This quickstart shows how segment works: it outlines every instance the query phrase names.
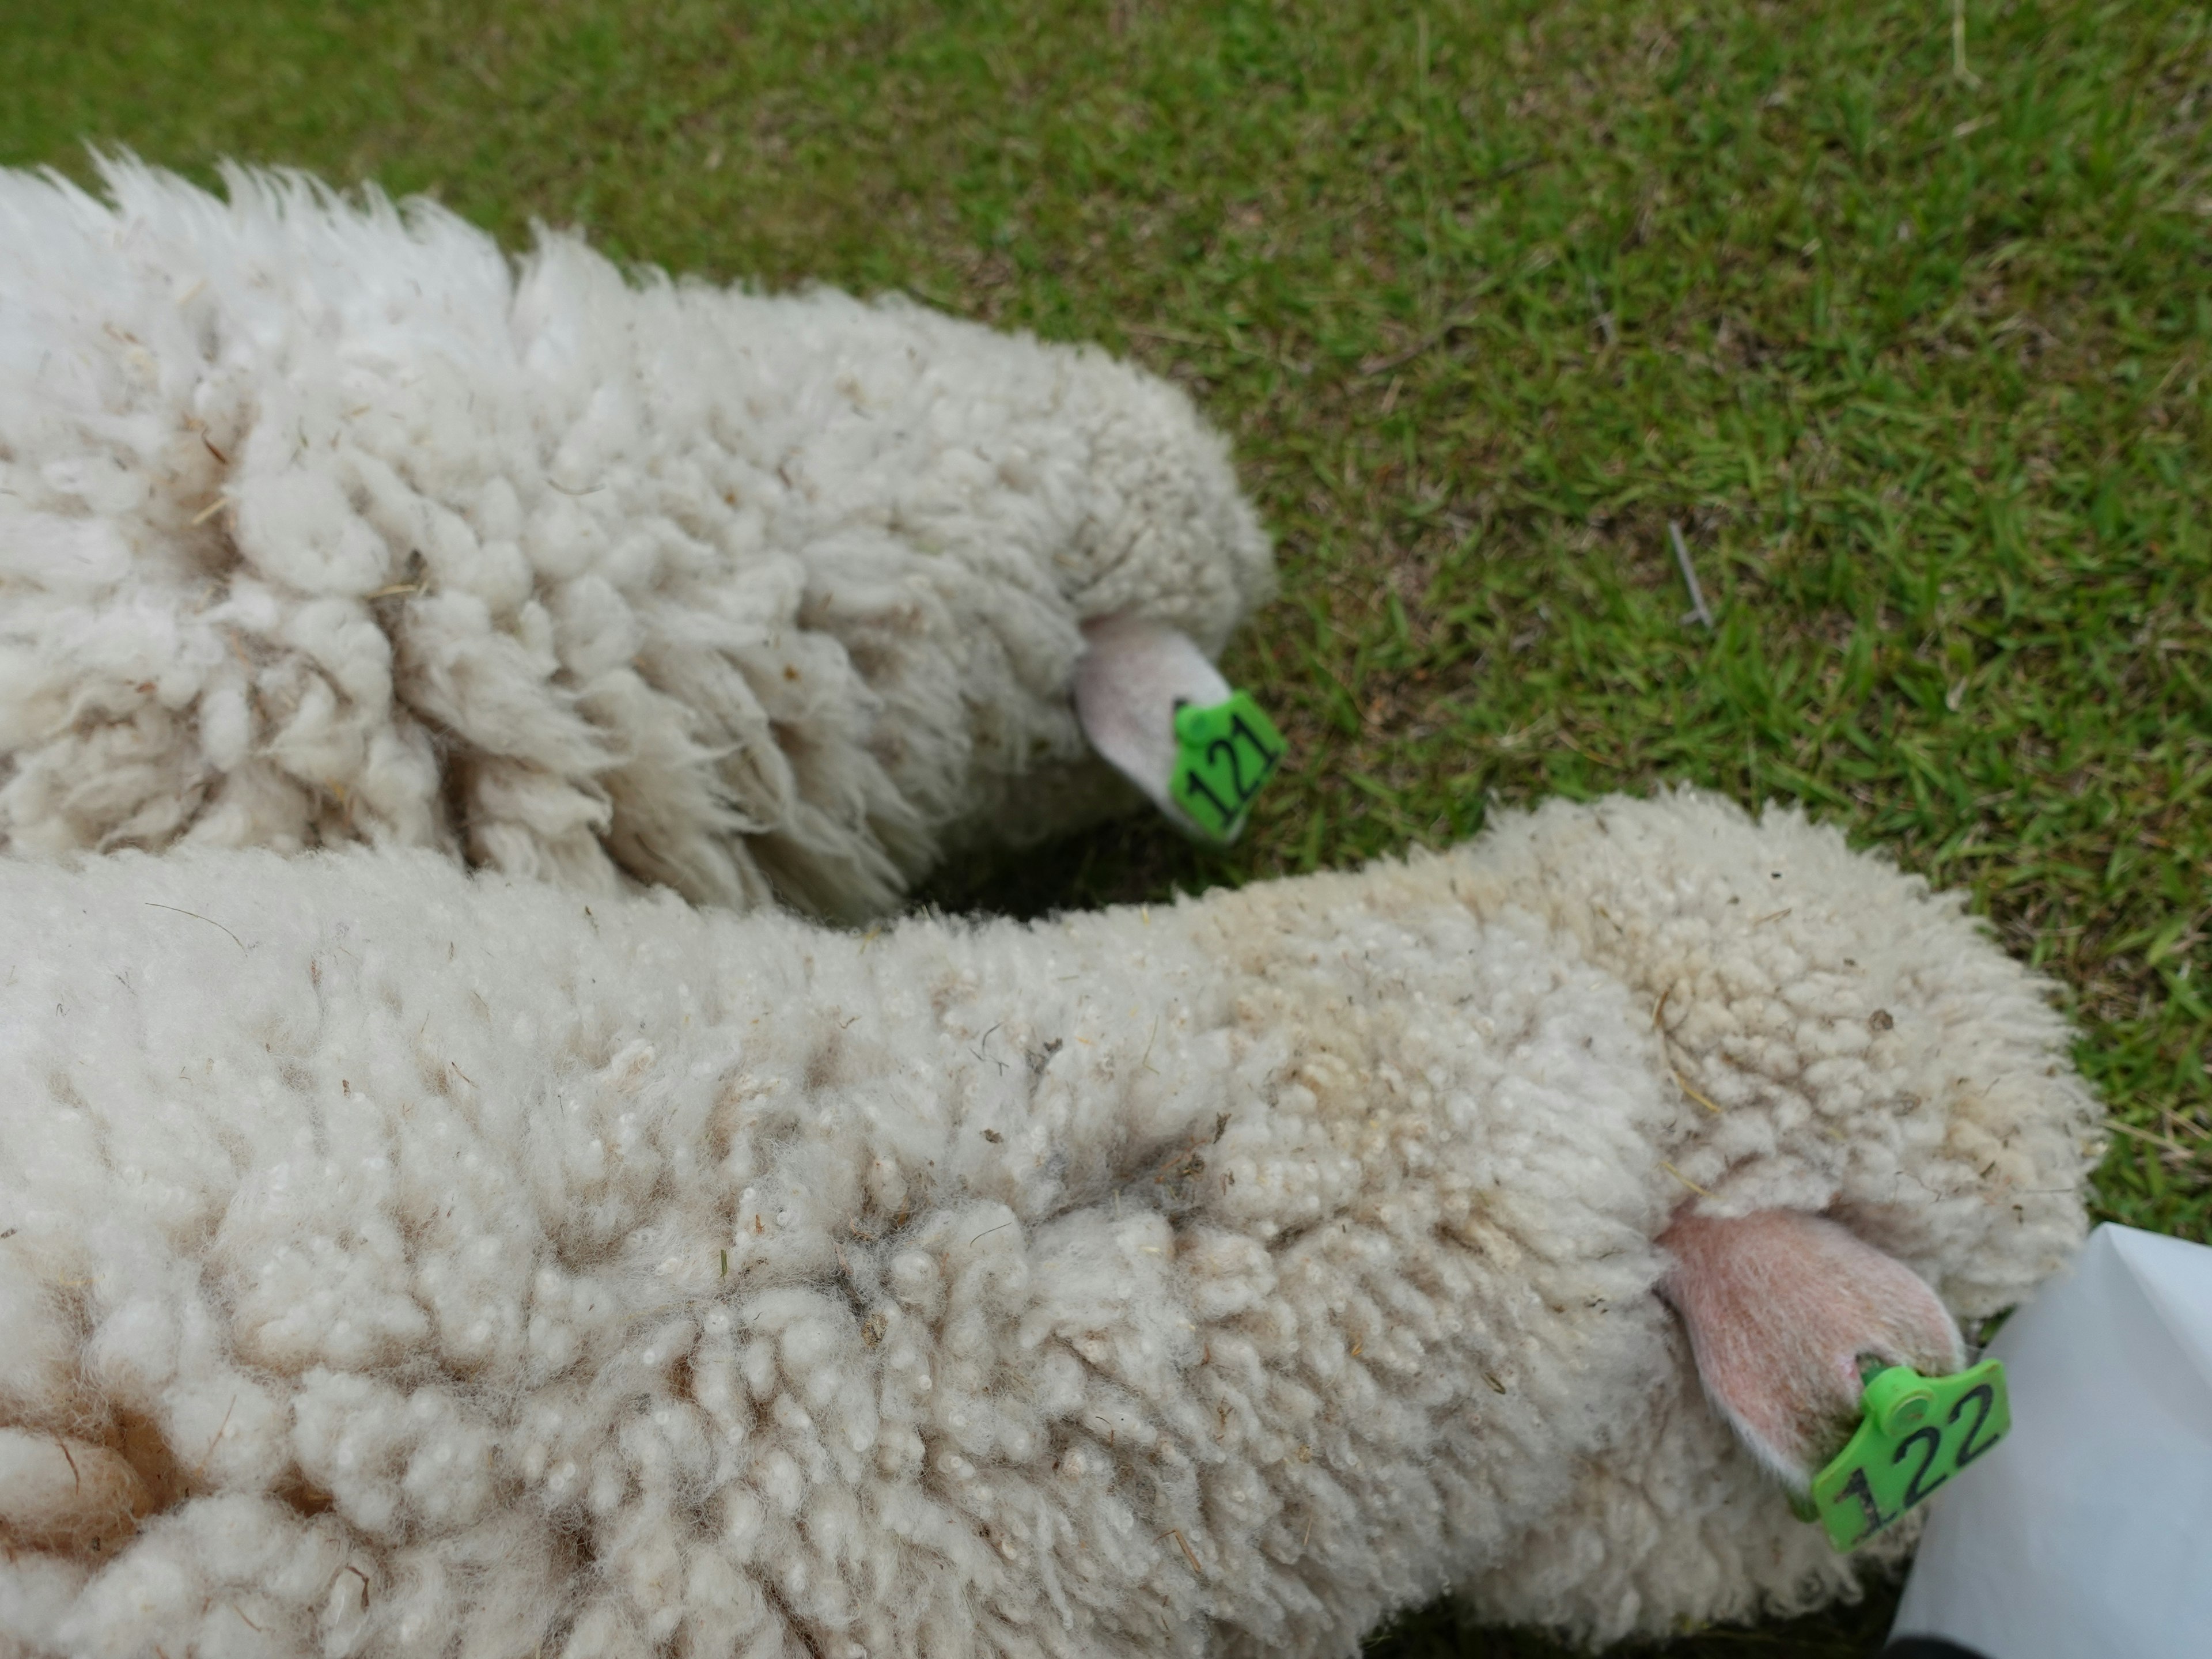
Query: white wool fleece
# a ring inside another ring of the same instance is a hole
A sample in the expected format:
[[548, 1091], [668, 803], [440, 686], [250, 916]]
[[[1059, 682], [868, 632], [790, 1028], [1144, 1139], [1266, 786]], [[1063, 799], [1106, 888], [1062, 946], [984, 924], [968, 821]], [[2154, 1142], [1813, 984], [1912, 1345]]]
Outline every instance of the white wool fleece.
[[1550, 1624], [1589, 1641], [1818, 1603], [1854, 1580], [1705, 1404], [1653, 1242], [1694, 1181], [1720, 1209], [1779, 1200], [1832, 1208], [1974, 1316], [2018, 1300], [2077, 1243], [2094, 1110], [2040, 982], [1984, 939], [1957, 905], [1798, 816], [1686, 796], [1546, 807], [1449, 854], [1034, 924], [915, 919], [868, 935], [468, 875], [423, 853], [187, 853], [0, 867], [10, 957], [0, 998], [0, 1650], [22, 1655], [1085, 1656], [1343, 1655], [1390, 1613], [1455, 1588], [1489, 1617]]
[[1085, 621], [1125, 615], [1175, 625], [1210, 655], [1272, 588], [1270, 551], [1218, 437], [1175, 386], [1098, 352], [1001, 335], [893, 299], [868, 305], [827, 290], [775, 298], [621, 271], [574, 236], [550, 233], [516, 265], [482, 232], [428, 202], [345, 201], [306, 178], [230, 169], [226, 202], [135, 163], [104, 163], [106, 204], [51, 175], [0, 171], [0, 845], [35, 851], [190, 843], [296, 849], [350, 841], [430, 847], [592, 894], [642, 880], [730, 906], [782, 896], [841, 917], [885, 908], [944, 847], [971, 836], [1034, 838], [1127, 796], [1089, 756], [1070, 698]]

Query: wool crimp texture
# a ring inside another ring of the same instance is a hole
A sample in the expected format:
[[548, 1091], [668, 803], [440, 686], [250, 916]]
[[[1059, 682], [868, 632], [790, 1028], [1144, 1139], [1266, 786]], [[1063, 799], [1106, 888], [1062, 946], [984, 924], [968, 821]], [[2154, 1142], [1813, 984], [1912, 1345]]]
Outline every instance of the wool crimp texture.
[[340, 198], [305, 178], [231, 169], [228, 202], [131, 163], [107, 164], [105, 203], [53, 176], [0, 171], [0, 846], [41, 851], [191, 843], [295, 849], [352, 841], [428, 847], [592, 894], [643, 881], [730, 906], [781, 896], [839, 916], [886, 908], [945, 847], [976, 835], [1033, 838], [1129, 797], [1090, 755], [1068, 699], [1085, 620], [1127, 614], [1176, 625], [1211, 655], [1272, 587], [1271, 553], [1218, 437], [1176, 387], [1100, 352], [998, 334], [893, 298], [869, 305], [828, 290], [774, 297], [619, 270], [572, 235], [545, 232], [520, 262], [434, 204]]
[[1546, 807], [1447, 854], [1032, 924], [916, 919], [869, 934], [689, 909], [671, 896], [592, 901], [402, 850], [285, 860], [258, 851], [0, 865], [12, 943], [0, 1024], [0, 1648], [16, 1655], [1132, 1656], [1344, 1655], [1392, 1612], [1455, 1589], [1488, 1618], [1547, 1623], [1593, 1641], [1822, 1601], [1854, 1581], [1705, 1404], [1652, 1242], [1694, 1182], [1721, 1212], [1779, 1203], [1827, 1209], [1922, 1273], [1962, 1316], [2016, 1302], [2075, 1247], [2096, 1114], [2039, 982], [1945, 898], [1796, 813], [1681, 796]]

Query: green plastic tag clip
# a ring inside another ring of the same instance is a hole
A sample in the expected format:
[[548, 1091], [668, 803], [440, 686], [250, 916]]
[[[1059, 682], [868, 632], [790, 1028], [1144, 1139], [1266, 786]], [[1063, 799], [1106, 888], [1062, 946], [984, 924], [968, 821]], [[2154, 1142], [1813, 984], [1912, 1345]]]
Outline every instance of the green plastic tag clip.
[[1811, 1484], [1809, 1519], [1818, 1518], [1835, 1549], [1848, 1552], [1883, 1530], [1990, 1449], [2009, 1431], [2010, 1417], [2002, 1364], [1991, 1359], [1952, 1376], [1924, 1377], [1906, 1366], [1881, 1368], [1863, 1382], [1862, 1422], [1841, 1453], [1816, 1475]]
[[1186, 703], [1176, 711], [1173, 721], [1178, 748], [1169, 793], [1200, 833], [1218, 842], [1232, 842], [1246, 823], [1252, 800], [1282, 761], [1287, 747], [1279, 732], [1249, 693], [1239, 689], [1222, 703], [1204, 708]]

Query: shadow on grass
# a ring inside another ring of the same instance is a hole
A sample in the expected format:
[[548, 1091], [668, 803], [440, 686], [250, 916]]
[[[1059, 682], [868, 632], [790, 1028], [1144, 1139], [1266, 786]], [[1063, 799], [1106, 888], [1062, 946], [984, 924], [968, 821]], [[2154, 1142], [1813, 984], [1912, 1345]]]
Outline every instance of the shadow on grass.
[[1251, 879], [1257, 873], [1238, 849], [1213, 850], [1186, 839], [1156, 815], [1134, 812], [1042, 846], [1020, 849], [991, 848], [969, 852], [948, 860], [914, 896], [914, 905], [951, 914], [1001, 915], [1031, 920], [1064, 911], [1086, 910], [1118, 903], [1157, 902]]

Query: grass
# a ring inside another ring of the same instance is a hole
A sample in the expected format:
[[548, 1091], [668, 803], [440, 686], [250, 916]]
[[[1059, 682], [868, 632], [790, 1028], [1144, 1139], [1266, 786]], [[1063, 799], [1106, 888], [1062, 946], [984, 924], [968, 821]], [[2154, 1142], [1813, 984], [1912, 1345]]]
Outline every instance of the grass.
[[[1942, 884], [1965, 885], [2008, 946], [2056, 976], [2081, 1026], [2079, 1056], [2119, 1127], [2095, 1187], [2100, 1216], [2211, 1240], [2212, 516], [2207, 513], [2212, 318], [2212, 17], [2201, 4], [1967, 0], [1961, 58], [1947, 9], [1929, 0], [1407, 5], [1358, 0], [616, 4], [612, 0], [16, 0], [0, 25], [0, 161], [82, 168], [85, 140], [118, 143], [204, 178], [226, 154], [428, 191], [518, 245], [534, 219], [580, 223], [621, 256], [711, 275], [908, 290], [958, 312], [1063, 338], [1098, 337], [1185, 381], [1228, 429], [1280, 544], [1285, 591], [1233, 659], [1296, 744], [1296, 759], [1233, 854], [1201, 854], [1148, 822], [1107, 828], [1041, 860], [972, 862], [939, 881], [939, 901], [1028, 910], [1334, 865], [1475, 830], [1490, 803], [1696, 781], [1740, 798], [1797, 797]], [[1863, 1655], [1878, 1648], [1887, 1602], [1790, 1625], [1691, 1636], [1667, 1655]], [[1376, 1644], [1394, 1656], [1550, 1654], [1534, 1638], [1459, 1630], [1437, 1609]], [[1719, 625], [1689, 624], [1667, 522], [1680, 523]]]

